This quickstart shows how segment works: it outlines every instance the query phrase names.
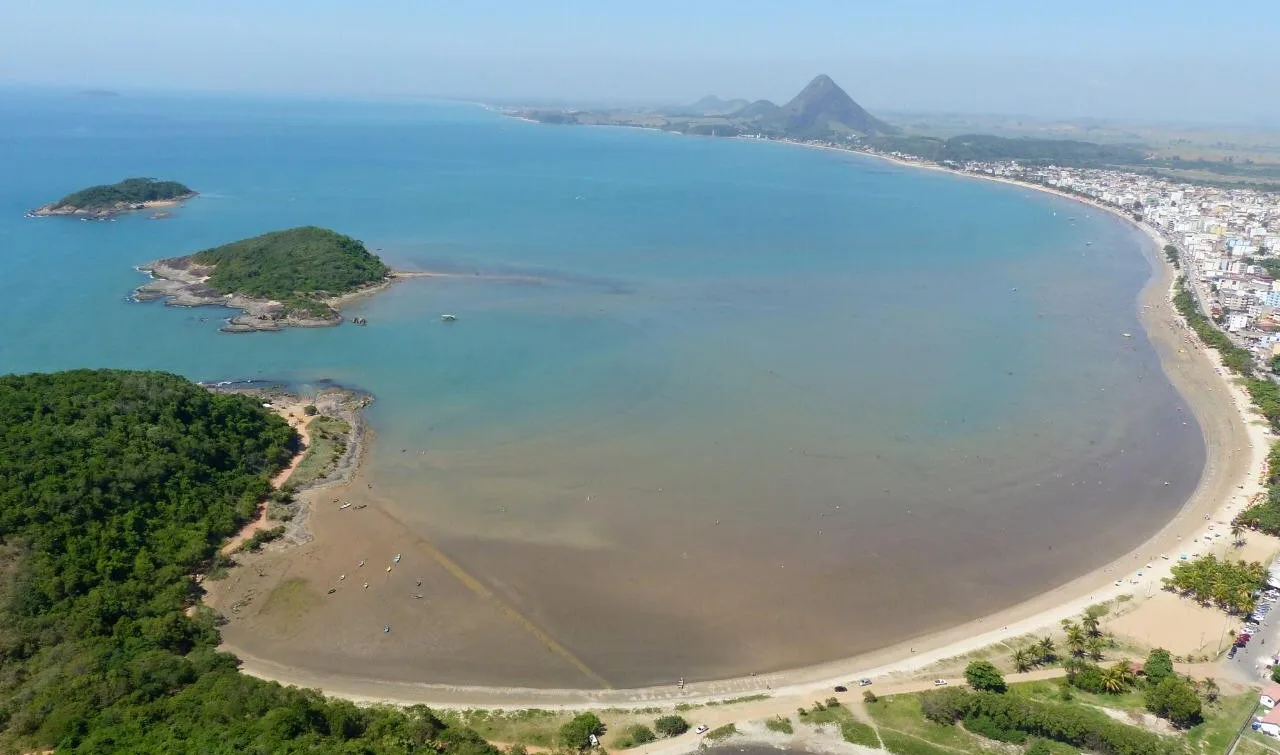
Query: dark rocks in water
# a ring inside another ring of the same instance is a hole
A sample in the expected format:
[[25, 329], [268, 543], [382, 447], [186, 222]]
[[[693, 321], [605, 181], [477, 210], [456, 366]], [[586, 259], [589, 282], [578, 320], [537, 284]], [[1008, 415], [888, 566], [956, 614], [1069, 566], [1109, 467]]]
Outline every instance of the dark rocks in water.
[[367, 325], [367, 319], [363, 317], [355, 317], [352, 321], [354, 325], [363, 326]]

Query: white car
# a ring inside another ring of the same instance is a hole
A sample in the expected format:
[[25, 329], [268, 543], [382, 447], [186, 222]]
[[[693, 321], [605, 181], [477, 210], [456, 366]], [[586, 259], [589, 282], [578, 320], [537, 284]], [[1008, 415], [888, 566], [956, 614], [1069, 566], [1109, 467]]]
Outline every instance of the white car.
[[935, 687], [936, 686], [944, 686], [948, 685], [948, 681], [944, 679], [935, 679], [933, 683]]
[[705, 733], [709, 730], [709, 727], [705, 725], [698, 725], [694, 730], [695, 735], [701, 735]]

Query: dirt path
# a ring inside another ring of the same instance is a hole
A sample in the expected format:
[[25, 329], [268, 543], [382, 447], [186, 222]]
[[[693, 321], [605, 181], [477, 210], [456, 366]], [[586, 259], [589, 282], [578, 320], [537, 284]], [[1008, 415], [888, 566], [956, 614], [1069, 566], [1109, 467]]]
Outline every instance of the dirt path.
[[[280, 471], [270, 482], [273, 488], [278, 489], [284, 484], [300, 464], [311, 444], [309, 425], [314, 417], [306, 414], [304, 409], [307, 404], [306, 399], [295, 399], [277, 398], [271, 402], [272, 409], [288, 422], [301, 436], [301, 446], [286, 468]], [[274, 524], [268, 518], [269, 504], [265, 501], [259, 504], [257, 517], [247, 524], [221, 548], [222, 555], [229, 555], [259, 532], [270, 528]]]

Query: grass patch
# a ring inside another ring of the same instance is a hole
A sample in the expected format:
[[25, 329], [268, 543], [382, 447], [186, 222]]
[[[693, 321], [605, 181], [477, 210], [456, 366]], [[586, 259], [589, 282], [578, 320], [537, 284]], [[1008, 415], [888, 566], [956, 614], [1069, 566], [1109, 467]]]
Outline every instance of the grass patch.
[[894, 731], [882, 731], [880, 736], [883, 741], [884, 748], [895, 755], [954, 755], [954, 751], [933, 745], [911, 736]]
[[312, 419], [308, 425], [308, 433], [311, 442], [298, 466], [290, 476], [287, 483], [290, 488], [297, 489], [305, 487], [323, 478], [333, 471], [346, 451], [351, 429], [350, 424], [344, 420], [323, 415]]
[[710, 701], [704, 704], [708, 706], [730, 705], [764, 700], [769, 699], [769, 695], [765, 694], [755, 694], [741, 697], [715, 701]]
[[793, 725], [790, 719], [781, 715], [765, 720], [765, 725], [768, 730], [789, 735], [794, 733]]
[[729, 738], [737, 733], [736, 724], [730, 723], [711, 730], [705, 734], [705, 739], [709, 741], [719, 741]]
[[801, 722], [816, 726], [827, 724], [839, 724], [854, 720], [851, 712], [843, 705], [831, 698], [824, 702], [817, 702], [811, 709], [799, 709], [797, 713]]
[[655, 741], [658, 737], [651, 728], [643, 724], [635, 724], [624, 728], [621, 734], [614, 739], [614, 746], [620, 749], [627, 749]]
[[438, 715], [445, 720], [474, 730], [487, 740], [539, 747], [554, 748], [558, 745], [557, 738], [559, 727], [571, 719], [573, 714], [563, 712], [555, 712], [538, 709], [528, 709], [513, 711], [469, 710], [460, 711], [439, 711]]
[[843, 721], [840, 726], [842, 738], [847, 742], [872, 748], [880, 748], [881, 743], [875, 729], [870, 725], [857, 721]]
[[[890, 697], [882, 697], [875, 703], [865, 705], [887, 749], [894, 751], [889, 744], [890, 734], [905, 735], [910, 740], [904, 746], [918, 740], [925, 740], [927, 744], [937, 745], [953, 755], [955, 750], [977, 753], [986, 751], [979, 740], [958, 726], [945, 726], [933, 723], [926, 719], [921, 711], [919, 698], [915, 695], [897, 695]], [[902, 755], [916, 755], [909, 752], [902, 752]]]
[[[1184, 736], [1193, 752], [1198, 751], [1207, 755], [1225, 752], [1229, 744], [1253, 710], [1258, 700], [1256, 691], [1245, 694], [1221, 697], [1215, 704], [1203, 707], [1204, 722], [1188, 730]], [[1275, 746], [1276, 751], [1280, 751], [1280, 746]]]
[[[1071, 687], [1072, 699], [1068, 704], [1080, 704], [1128, 712], [1134, 711], [1145, 712], [1145, 705], [1143, 693], [1137, 689], [1121, 694], [1095, 694]], [[1014, 694], [1043, 702], [1064, 704], [1060, 694], [1060, 686], [1057, 680], [1014, 684], [1010, 686], [1010, 694]]]

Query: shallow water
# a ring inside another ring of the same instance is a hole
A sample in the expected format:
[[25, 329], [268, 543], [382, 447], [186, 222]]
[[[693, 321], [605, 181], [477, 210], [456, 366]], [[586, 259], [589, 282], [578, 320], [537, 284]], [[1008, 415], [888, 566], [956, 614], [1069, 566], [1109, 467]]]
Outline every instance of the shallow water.
[[[373, 391], [371, 472], [402, 518], [616, 687], [772, 670], [851, 655], [1008, 606], [1131, 548], [1177, 510], [1196, 483], [1205, 457], [1201, 435], [1163, 375], [1137, 320], [1136, 295], [1150, 273], [1139, 233], [1117, 220], [1066, 200], [852, 156], [773, 145], [617, 129], [540, 127], [463, 105], [128, 98], [106, 100], [9, 91], [0, 107], [0, 315], [10, 325], [0, 343], [0, 372], [107, 366], [165, 369], [203, 380], [270, 378], [308, 386], [327, 379]], [[216, 332], [222, 312], [130, 303], [136, 264], [279, 228], [313, 222], [359, 237], [397, 267], [459, 271], [461, 278], [407, 281], [348, 310], [371, 325], [236, 336]], [[132, 216], [112, 223], [22, 218], [23, 211], [80, 187], [132, 175], [177, 178], [204, 194], [167, 221]], [[477, 666], [469, 681], [546, 684]]]

